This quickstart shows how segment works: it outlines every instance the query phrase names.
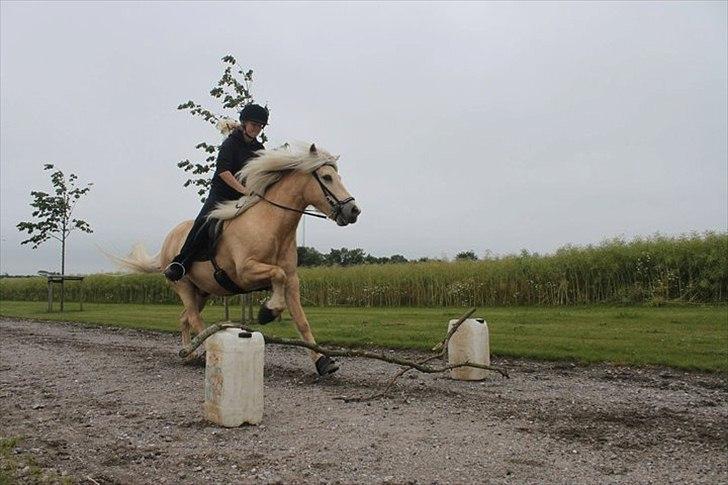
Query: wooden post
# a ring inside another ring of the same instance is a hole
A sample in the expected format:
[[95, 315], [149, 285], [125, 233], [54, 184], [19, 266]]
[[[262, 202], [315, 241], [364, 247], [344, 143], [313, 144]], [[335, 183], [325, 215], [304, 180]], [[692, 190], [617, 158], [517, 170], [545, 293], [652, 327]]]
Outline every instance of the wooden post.
[[65, 291], [64, 284], [64, 280], [62, 275], [60, 282], [61, 284], [60, 304], [60, 311], [63, 312], [64, 310], [64, 289]]
[[246, 297], [245, 293], [240, 295], [241, 313], [241, 323], [245, 324], [246, 322], [245, 301]]
[[252, 310], [252, 293], [247, 293], [241, 296], [241, 319], [242, 323], [253, 323]]
[[84, 289], [83, 280], [81, 280], [79, 284], [80, 284], [80, 310], [83, 311], [83, 306], [85, 294], [84, 293]]
[[246, 304], [248, 316], [248, 323], [253, 323], [253, 312], [252, 308], [253, 304], [253, 293], [250, 293], [246, 295]]
[[230, 320], [229, 315], [228, 297], [226, 296], [223, 297], [224, 307], [224, 319], [226, 322]]
[[47, 310], [50, 314], [52, 311], [53, 291], [52, 282], [50, 278], [48, 280], [48, 306]]

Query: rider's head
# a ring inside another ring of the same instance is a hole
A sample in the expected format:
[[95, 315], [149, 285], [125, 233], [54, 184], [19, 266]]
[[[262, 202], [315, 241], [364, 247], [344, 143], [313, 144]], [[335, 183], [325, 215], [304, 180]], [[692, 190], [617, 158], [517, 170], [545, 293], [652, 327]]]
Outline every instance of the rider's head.
[[268, 123], [269, 114], [268, 109], [256, 104], [247, 104], [240, 113], [240, 120], [244, 134], [253, 139], [257, 138], [261, 131]]

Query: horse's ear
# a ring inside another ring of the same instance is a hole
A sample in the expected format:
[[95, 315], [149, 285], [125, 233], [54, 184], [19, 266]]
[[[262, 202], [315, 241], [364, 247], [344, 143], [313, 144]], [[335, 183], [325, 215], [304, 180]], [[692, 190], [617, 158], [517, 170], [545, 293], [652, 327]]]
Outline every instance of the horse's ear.
[[317, 151], [315, 144], [311, 144], [309, 152], [312, 153], [316, 153]]

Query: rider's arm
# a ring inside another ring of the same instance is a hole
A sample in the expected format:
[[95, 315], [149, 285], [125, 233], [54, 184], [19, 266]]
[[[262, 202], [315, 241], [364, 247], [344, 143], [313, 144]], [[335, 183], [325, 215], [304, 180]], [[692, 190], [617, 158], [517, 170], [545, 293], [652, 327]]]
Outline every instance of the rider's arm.
[[247, 195], [247, 191], [245, 187], [234, 177], [230, 171], [225, 171], [221, 173], [220, 172], [219, 176], [226, 184], [243, 195]]

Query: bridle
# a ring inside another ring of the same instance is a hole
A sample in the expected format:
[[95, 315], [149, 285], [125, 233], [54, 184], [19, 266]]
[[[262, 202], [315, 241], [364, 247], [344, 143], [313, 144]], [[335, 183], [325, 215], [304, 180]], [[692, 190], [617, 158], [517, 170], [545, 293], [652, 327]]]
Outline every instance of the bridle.
[[331, 217], [334, 221], [341, 214], [343, 206], [350, 202], [355, 200], [354, 197], [349, 197], [345, 199], [340, 201], [336, 196], [321, 180], [317, 172], [318, 168], [316, 171], [312, 172], [312, 174], [319, 184], [323, 192], [326, 199], [329, 203], [332, 209]]
[[[258, 197], [272, 205], [279, 208], [307, 215], [325, 219], [330, 218], [334, 220], [341, 214], [344, 205], [356, 199], [353, 197], [349, 197], [343, 200], [339, 200], [336, 196], [321, 180], [317, 172], [318, 167], [312, 174], [321, 188], [324, 195], [332, 210], [329, 216], [304, 210], [301, 210], [279, 204], [268, 199], [264, 196], [256, 193], [252, 194]], [[329, 165], [333, 167], [333, 165], [327, 163], [318, 168], [320, 168], [326, 165]]]

